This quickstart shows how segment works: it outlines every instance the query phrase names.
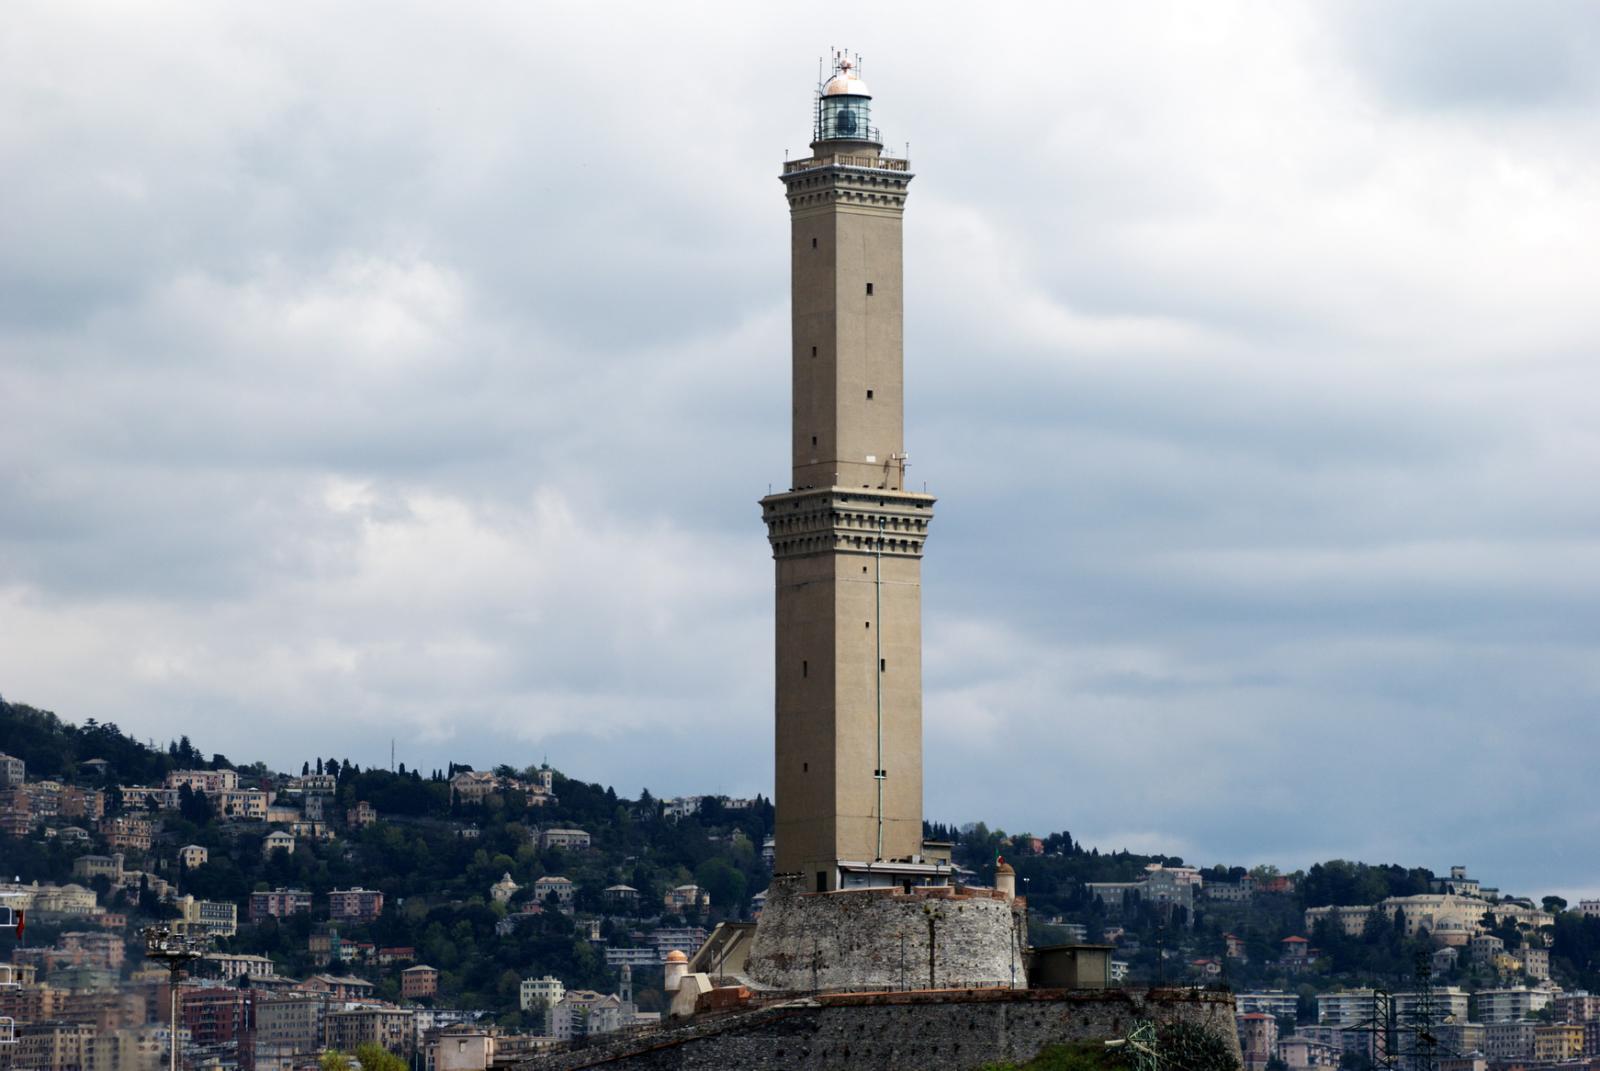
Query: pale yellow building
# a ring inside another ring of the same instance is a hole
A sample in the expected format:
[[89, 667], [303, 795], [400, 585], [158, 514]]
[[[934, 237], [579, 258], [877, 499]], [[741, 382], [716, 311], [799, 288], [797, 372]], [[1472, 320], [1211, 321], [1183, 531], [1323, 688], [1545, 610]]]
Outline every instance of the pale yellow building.
[[1534, 1029], [1534, 1061], [1540, 1063], [1557, 1063], [1574, 1060], [1583, 1055], [1585, 1027], [1583, 1023], [1538, 1025]]

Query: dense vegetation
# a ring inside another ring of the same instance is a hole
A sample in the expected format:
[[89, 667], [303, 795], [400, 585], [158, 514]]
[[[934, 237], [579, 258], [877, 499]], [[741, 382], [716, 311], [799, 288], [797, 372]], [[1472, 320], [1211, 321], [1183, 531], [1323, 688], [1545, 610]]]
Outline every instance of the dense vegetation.
[[[570, 987], [613, 989], [617, 974], [605, 966], [602, 948], [645, 943], [656, 926], [705, 925], [750, 915], [750, 898], [770, 881], [759, 850], [773, 826], [770, 802], [732, 811], [710, 798], [697, 814], [671, 821], [647, 790], [630, 799], [610, 788], [554, 774], [555, 804], [538, 808], [514, 791], [490, 797], [483, 806], [452, 805], [447, 777], [463, 767], [450, 763], [433, 771], [362, 769], [342, 758], [306, 758], [300, 772], [331, 772], [338, 787], [329, 807], [338, 839], [299, 838], [295, 852], [262, 853], [265, 824], [218, 822], [203, 794], [184, 792], [178, 812], [162, 812], [160, 836], [149, 857], [128, 862], [177, 882], [180, 893], [239, 904], [241, 924], [250, 891], [286, 886], [311, 891], [317, 914], [246, 926], [225, 947], [272, 956], [281, 973], [296, 977], [329, 967], [308, 948], [313, 930], [326, 925], [327, 891], [359, 884], [385, 893], [385, 914], [370, 926], [341, 926], [341, 940], [416, 948], [418, 959], [442, 970], [439, 1004], [492, 1009], [509, 1026], [518, 1026], [517, 987], [522, 978], [554, 973]], [[1406, 983], [1429, 945], [1383, 923], [1357, 938], [1325, 925], [1305, 934], [1304, 908], [1314, 904], [1372, 904], [1384, 898], [1428, 891], [1433, 875], [1424, 869], [1330, 861], [1294, 875], [1294, 889], [1236, 904], [1200, 899], [1193, 913], [1136, 901], [1112, 914], [1087, 891], [1089, 882], [1137, 880], [1149, 864], [1180, 865], [1178, 857], [1100, 851], [1058, 831], [1033, 842], [977, 823], [961, 826], [929, 825], [929, 837], [953, 842], [956, 861], [988, 884], [998, 855], [1013, 864], [1029, 903], [1031, 937], [1036, 944], [1065, 943], [1078, 923], [1094, 942], [1109, 925], [1125, 929], [1116, 956], [1130, 962], [1134, 979], [1188, 983], [1204, 980], [1194, 961], [1209, 958], [1224, 964], [1222, 980], [1236, 988], [1283, 987], [1300, 993], [1307, 1011], [1314, 993], [1344, 985]], [[0, 747], [27, 761], [30, 775], [107, 788], [114, 807], [117, 785], [158, 784], [170, 769], [230, 766], [224, 755], [206, 757], [185, 738], [160, 748], [139, 743], [111, 724], [68, 725], [50, 713], [0, 701]], [[1550, 936], [1556, 979], [1570, 986], [1600, 988], [1600, 921], [1562, 912]], [[26, 881], [69, 882], [74, 858], [90, 849], [32, 839], [4, 841], [5, 869]], [[545, 875], [564, 875], [576, 884], [576, 913], [524, 913], [533, 882]], [[540, 850], [538, 828], [581, 827], [594, 837], [591, 851]], [[1279, 963], [1284, 937], [1304, 934], [1322, 952], [1311, 969], [1292, 974]], [[709, 890], [711, 906], [681, 915], [663, 913], [663, 893], [687, 882]], [[111, 902], [139, 920], [171, 911], [147, 892], [131, 889]], [[639, 890], [639, 908], [625, 915], [603, 901], [602, 890], [617, 883]], [[381, 820], [365, 829], [343, 828], [342, 817], [358, 800], [372, 804]], [[184, 873], [173, 862], [177, 847], [192, 843], [208, 848], [208, 864]], [[380, 995], [398, 998], [398, 968], [355, 967], [378, 981]], [[640, 971], [635, 979], [642, 1006], [660, 1006], [659, 976]], [[236, 767], [246, 783], [273, 787], [283, 778], [260, 764]], [[489, 889], [507, 873], [523, 888], [508, 905], [493, 901]], [[1438, 982], [1487, 985], [1492, 979], [1464, 965]], [[1207, 884], [1237, 882], [1247, 870], [1217, 866], [1204, 873]], [[1246, 959], [1224, 959], [1224, 933], [1242, 939]], [[81, 762], [98, 758], [111, 764], [105, 778], [83, 776]], [[591, 940], [584, 917], [599, 917], [603, 945]], [[536, 771], [501, 767], [495, 772], [532, 779]], [[30, 926], [31, 941], [50, 941], [51, 931]], [[1510, 928], [1500, 934], [1513, 949], [1523, 936]], [[1277, 875], [1271, 867], [1255, 869], [1261, 882]]]

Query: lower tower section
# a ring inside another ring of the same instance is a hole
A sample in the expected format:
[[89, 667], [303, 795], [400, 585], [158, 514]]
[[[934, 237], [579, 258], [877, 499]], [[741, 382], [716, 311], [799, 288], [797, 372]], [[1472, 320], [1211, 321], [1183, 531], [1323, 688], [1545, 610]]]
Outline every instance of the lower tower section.
[[813, 891], [926, 879], [922, 834], [921, 556], [935, 501], [931, 496], [898, 490], [830, 487], [778, 493], [761, 500], [776, 568], [776, 671], [775, 870]]

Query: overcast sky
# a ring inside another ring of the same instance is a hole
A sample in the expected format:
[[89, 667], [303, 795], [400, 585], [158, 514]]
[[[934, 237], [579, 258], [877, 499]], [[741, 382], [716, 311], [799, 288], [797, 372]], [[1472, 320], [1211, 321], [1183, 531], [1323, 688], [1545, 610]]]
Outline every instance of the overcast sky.
[[422, 765], [549, 762], [620, 791], [771, 793], [772, 568], [756, 499], [788, 481], [787, 211], [776, 176], [784, 156], [806, 155], [817, 58], [833, 44], [861, 51], [884, 137], [913, 159], [905, 238], [910, 476], [940, 498], [925, 563], [927, 815], [1218, 862], [1296, 866], [1333, 856], [1472, 870], [1513, 892], [1600, 890], [1600, 722], [1600, 8], [1575, 3], [895, 5], [636, 4], [70, 4], [12, 3], [0, 41], [0, 691], [6, 698], [287, 769], [316, 754]]

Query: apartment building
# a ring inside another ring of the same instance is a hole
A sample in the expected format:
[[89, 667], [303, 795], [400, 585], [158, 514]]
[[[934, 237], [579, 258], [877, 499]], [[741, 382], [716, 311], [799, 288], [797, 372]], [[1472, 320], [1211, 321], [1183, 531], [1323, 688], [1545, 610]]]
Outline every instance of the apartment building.
[[180, 1022], [189, 1032], [196, 1045], [208, 1047], [226, 1047], [237, 1051], [240, 1042], [250, 1030], [252, 1008], [251, 991], [228, 985], [184, 986], [179, 989]]
[[237, 906], [231, 902], [197, 900], [191, 895], [187, 895], [174, 902], [180, 913], [180, 923], [187, 932], [220, 937], [231, 937], [237, 934]]
[[553, 976], [547, 975], [539, 978], [528, 978], [521, 981], [519, 994], [521, 1010], [548, 1009], [563, 998], [565, 994], [565, 988], [562, 982]]
[[1583, 1053], [1585, 1032], [1583, 1024], [1544, 1024], [1535, 1026], [1533, 1034], [1533, 1059], [1539, 1063], [1560, 1063], [1578, 1059]]
[[1584, 1022], [1600, 1019], [1600, 995], [1592, 994], [1586, 991], [1579, 990], [1559, 994], [1553, 998], [1553, 1004], [1558, 1020], [1565, 1022]]
[[1483, 1053], [1492, 1062], [1500, 1063], [1526, 1060], [1532, 1057], [1534, 1042], [1534, 1029], [1539, 1024], [1526, 1020], [1485, 1022]]
[[58, 1021], [24, 1023], [17, 1027], [15, 1044], [11, 1047], [12, 1066], [30, 1071], [86, 1071], [92, 1044], [97, 1031], [93, 1025]]
[[229, 981], [241, 978], [267, 978], [276, 976], [275, 966], [270, 958], [258, 955], [239, 953], [210, 952], [205, 954], [201, 962], [206, 973], [212, 977]]
[[440, 971], [427, 965], [417, 965], [407, 968], [401, 972], [401, 996], [408, 1000], [437, 996]]
[[384, 899], [381, 891], [368, 890], [358, 886], [348, 889], [334, 889], [329, 894], [329, 904], [330, 918], [336, 921], [369, 922], [380, 917], [383, 911]]
[[1336, 991], [1317, 995], [1318, 1024], [1343, 1028], [1355, 1027], [1372, 1022], [1376, 1019], [1376, 995], [1373, 989], [1357, 989]]
[[416, 1035], [413, 1014], [408, 1010], [389, 1007], [362, 1007], [352, 1009], [329, 1011], [325, 1021], [325, 1046], [344, 1052], [354, 1052], [358, 1046], [369, 1043], [376, 1044], [393, 1053], [409, 1058], [416, 1051]]
[[539, 846], [542, 851], [556, 848], [572, 850], [585, 850], [591, 847], [591, 835], [582, 829], [562, 828], [543, 829], [539, 835]]
[[573, 904], [576, 889], [573, 883], [566, 877], [548, 875], [535, 880], [532, 886], [533, 901], [543, 905], [551, 895], [555, 896], [558, 906], [564, 909]]
[[710, 895], [699, 886], [694, 884], [684, 884], [667, 891], [663, 897], [663, 906], [670, 912], [678, 913], [710, 906]]
[[248, 914], [249, 921], [256, 922], [268, 918], [282, 918], [297, 914], [308, 913], [312, 910], [312, 894], [304, 890], [279, 887], [273, 890], [252, 892], [249, 899]]
[[1486, 1024], [1503, 1023], [1529, 1019], [1553, 1001], [1553, 994], [1546, 989], [1512, 988], [1481, 990], [1474, 994], [1475, 1020]]
[[218, 817], [225, 820], [244, 821], [265, 821], [272, 798], [272, 794], [263, 790], [252, 790], [236, 789], [219, 792], [214, 797], [210, 797]]
[[154, 823], [148, 819], [131, 815], [120, 815], [100, 819], [98, 830], [110, 848], [124, 851], [148, 851], [153, 843]]
[[1329, 905], [1307, 908], [1304, 913], [1304, 921], [1307, 932], [1313, 932], [1319, 922], [1326, 921], [1337, 927], [1346, 935], [1359, 937], [1363, 935], [1370, 920], [1375, 913], [1372, 905]]
[[1296, 1019], [1298, 1011], [1298, 996], [1294, 993], [1275, 990], [1235, 994], [1236, 1010], [1241, 1014], [1262, 1013], [1278, 1018]]
[[325, 1019], [329, 1006], [328, 998], [320, 995], [286, 994], [256, 999], [254, 1007], [255, 1028], [249, 1054], [255, 1071], [291, 1071], [297, 1064], [296, 1058], [315, 1054], [321, 1050], [325, 1033]]
[[165, 779], [165, 787], [176, 791], [187, 785], [192, 792], [204, 792], [208, 798], [213, 798], [223, 792], [237, 790], [240, 784], [238, 772], [230, 769], [218, 770], [182, 770], [169, 772]]

